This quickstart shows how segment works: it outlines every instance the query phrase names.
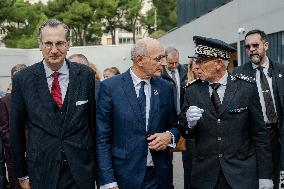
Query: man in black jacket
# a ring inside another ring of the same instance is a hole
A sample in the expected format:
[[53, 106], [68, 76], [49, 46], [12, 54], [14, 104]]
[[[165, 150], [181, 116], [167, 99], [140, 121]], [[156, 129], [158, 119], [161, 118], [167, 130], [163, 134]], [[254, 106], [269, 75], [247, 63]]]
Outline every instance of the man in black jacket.
[[[267, 57], [267, 51], [269, 46], [268, 39], [266, 35], [263, 31], [259, 30], [252, 30], [247, 33], [245, 37], [245, 47], [249, 60], [250, 61], [237, 68], [234, 72], [237, 76], [244, 75], [251, 77], [256, 79], [257, 86], [259, 94], [264, 120], [268, 129], [270, 137], [270, 142], [272, 151], [273, 171], [273, 179], [275, 188], [279, 188], [279, 174], [280, 170], [284, 170], [284, 156], [281, 157], [282, 162], [280, 162], [280, 136], [282, 144], [283, 143], [283, 134], [281, 135], [283, 128], [283, 107], [284, 85], [284, 65], [273, 61]], [[282, 145], [282, 150], [284, 145]]]
[[236, 51], [233, 47], [220, 40], [197, 36], [193, 37], [196, 44], [195, 51], [197, 55], [197, 74], [200, 79], [190, 84], [186, 89], [184, 107], [180, 121], [180, 125], [184, 127], [188, 127], [190, 135], [195, 136], [195, 143], [191, 177], [192, 184], [193, 188], [204, 189], [233, 189], [231, 188], [251, 189], [262, 188], [269, 189], [273, 189], [271, 157], [270, 146], [268, 140], [268, 132], [264, 122], [255, 82], [247, 77], [235, 77], [228, 74], [227, 70], [228, 60], [230, 57], [230, 53]]

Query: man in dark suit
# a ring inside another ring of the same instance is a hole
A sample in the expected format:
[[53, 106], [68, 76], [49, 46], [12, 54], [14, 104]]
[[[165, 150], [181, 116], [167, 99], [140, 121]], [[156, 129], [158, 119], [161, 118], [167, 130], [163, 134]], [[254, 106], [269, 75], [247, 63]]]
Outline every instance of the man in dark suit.
[[[181, 65], [179, 62], [179, 53], [177, 49], [173, 47], [169, 47], [165, 49], [166, 61], [167, 65], [163, 66], [162, 78], [167, 80], [168, 81], [173, 84], [175, 90], [174, 93], [175, 100], [177, 113], [178, 115], [180, 112], [180, 110], [183, 104], [183, 89], [186, 84], [187, 80], [187, 65]], [[184, 171], [184, 189], [188, 189], [190, 177], [189, 176], [190, 169], [189, 160], [189, 156], [188, 152], [183, 152], [182, 155]], [[186, 139], [186, 142], [189, 143], [189, 139]]]
[[[4, 157], [7, 167], [8, 175], [10, 186], [11, 189], [21, 189], [21, 187], [18, 181], [18, 179], [15, 175], [15, 168], [13, 162], [11, 158], [11, 152], [9, 138], [9, 117], [10, 109], [11, 93], [7, 92], [5, 96], [1, 98], [2, 102], [1, 106], [0, 107], [0, 121], [1, 135], [5, 154]], [[16, 64], [11, 70], [11, 78], [13, 78], [14, 74], [15, 74], [20, 71], [27, 67], [25, 64]]]
[[[269, 131], [270, 137], [270, 141], [272, 152], [274, 184], [276, 189], [279, 188], [279, 183], [280, 167], [284, 172], [284, 160], [282, 157], [282, 164], [280, 164], [280, 133], [284, 123], [283, 108], [284, 86], [284, 65], [273, 61], [269, 58], [268, 58], [266, 53], [269, 47], [267, 35], [263, 31], [259, 30], [252, 30], [247, 33], [245, 37], [245, 46], [246, 52], [250, 61], [237, 68], [234, 72], [237, 76], [242, 74], [256, 79], [259, 95], [263, 113], [264, 120]], [[267, 86], [263, 83], [267, 83], [268, 82]], [[268, 87], [267, 90], [263, 88]]]
[[[76, 189], [80, 188], [91, 189], [95, 188], [95, 96], [95, 86], [94, 76], [91, 70], [85, 65], [72, 63], [65, 59], [69, 46], [69, 29], [67, 25], [55, 19], [49, 19], [43, 23], [39, 29], [39, 45], [44, 58], [41, 62], [35, 64], [19, 72], [13, 77], [10, 119], [10, 139], [12, 158], [15, 162], [16, 173], [23, 188], [42, 189]], [[28, 128], [28, 140], [26, 149], [25, 134], [25, 127], [26, 123]]]
[[176, 127], [177, 119], [172, 85], [159, 77], [153, 76], [160, 76], [162, 71], [162, 65], [165, 65], [165, 56], [163, 47], [157, 40], [149, 38], [144, 38], [136, 43], [132, 51], [133, 66], [126, 72], [103, 81], [100, 88], [97, 106], [97, 154], [99, 173], [101, 188], [110, 188], [131, 189], [135, 188], [144, 189], [171, 189], [171, 179], [172, 164], [170, 154], [170, 147], [174, 147], [179, 137], [179, 132]]
[[183, 99], [181, 94], [182, 88], [186, 85], [187, 79], [187, 66], [184, 66], [179, 63], [179, 53], [177, 49], [173, 47], [167, 47], [165, 51], [167, 65], [163, 66], [162, 78], [167, 80], [171, 82], [175, 87], [175, 91], [174, 95], [175, 99], [177, 112], [178, 114], [180, 113], [180, 109], [182, 106], [182, 101]]
[[193, 188], [204, 189], [230, 189], [234, 188], [249, 189], [263, 188], [268, 189], [272, 189], [273, 185], [272, 178], [272, 171], [270, 147], [268, 140], [268, 132], [264, 123], [255, 82], [246, 77], [239, 78], [229, 75], [227, 71], [228, 60], [230, 56], [230, 52], [235, 52], [234, 48], [222, 41], [198, 36], [194, 36], [196, 57], [197, 74], [200, 79], [189, 85], [186, 89], [184, 106], [181, 118], [180, 123], [184, 128], [188, 127], [190, 135], [195, 136], [195, 143], [191, 179]]

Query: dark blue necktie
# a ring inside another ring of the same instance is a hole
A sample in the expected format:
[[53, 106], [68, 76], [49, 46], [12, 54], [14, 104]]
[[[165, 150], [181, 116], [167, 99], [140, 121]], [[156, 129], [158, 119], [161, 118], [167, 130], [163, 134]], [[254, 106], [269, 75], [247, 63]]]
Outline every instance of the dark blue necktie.
[[268, 81], [263, 71], [263, 68], [265, 67], [260, 66], [256, 69], [259, 69], [260, 73], [260, 82], [264, 99], [266, 110], [266, 114], [269, 122], [272, 123], [277, 123], [278, 118], [274, 107], [272, 96], [268, 82]]
[[143, 117], [143, 119], [145, 122], [146, 124], [146, 98], [144, 90], [144, 87], [146, 83], [145, 81], [142, 81], [140, 82], [141, 86], [139, 92], [138, 100], [140, 107], [141, 112]]

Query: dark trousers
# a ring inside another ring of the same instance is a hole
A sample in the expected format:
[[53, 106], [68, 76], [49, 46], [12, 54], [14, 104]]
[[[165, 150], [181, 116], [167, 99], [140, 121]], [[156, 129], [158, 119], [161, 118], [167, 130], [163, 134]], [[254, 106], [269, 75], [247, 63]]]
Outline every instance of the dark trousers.
[[160, 189], [158, 181], [158, 178], [156, 174], [155, 168], [152, 166], [147, 166], [146, 168], [146, 172], [144, 178], [141, 188], [142, 189]]
[[72, 175], [68, 164], [66, 160], [64, 161], [62, 161], [61, 166], [60, 172], [59, 179], [57, 186], [57, 189], [79, 189], [79, 188], [76, 184], [74, 179]]
[[6, 148], [4, 149], [5, 151], [5, 159], [8, 173], [8, 177], [10, 186], [10, 189], [22, 189], [19, 183], [18, 179], [15, 175], [14, 164], [11, 159], [11, 157], [10, 148]]
[[268, 132], [269, 130], [271, 148], [272, 153], [273, 169], [273, 177], [274, 189], [278, 189], [279, 188], [280, 166], [280, 142], [279, 137], [280, 137], [279, 133], [278, 124], [274, 124], [270, 126], [268, 126]]
[[191, 174], [192, 164], [192, 159], [193, 155], [192, 154], [192, 150], [191, 146], [193, 145], [193, 139], [185, 139], [186, 151], [184, 152], [182, 152], [183, 167], [184, 171], [184, 189], [190, 189]]

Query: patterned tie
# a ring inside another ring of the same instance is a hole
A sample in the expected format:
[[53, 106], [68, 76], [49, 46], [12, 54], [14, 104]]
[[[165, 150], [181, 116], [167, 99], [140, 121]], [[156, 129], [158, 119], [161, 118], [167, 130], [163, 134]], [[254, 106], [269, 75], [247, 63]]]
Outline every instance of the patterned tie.
[[219, 96], [217, 92], [217, 89], [222, 85], [219, 83], [214, 83], [209, 85], [211, 86], [213, 90], [211, 96], [211, 100], [217, 113], [218, 115], [219, 113], [219, 108], [221, 104], [221, 102]]
[[62, 97], [61, 90], [58, 78], [60, 74], [59, 72], [55, 71], [52, 75], [54, 79], [53, 80], [51, 90], [51, 94], [54, 100], [60, 109], [62, 106]]
[[146, 83], [145, 81], [142, 81], [140, 82], [141, 86], [139, 92], [138, 102], [139, 102], [140, 107], [143, 118], [143, 119], [145, 122], [146, 124], [146, 98], [144, 90], [144, 87]]
[[178, 87], [176, 78], [174, 69], [173, 71], [171, 71], [172, 78], [174, 81], [176, 86], [175, 93], [176, 100], [177, 100], [176, 104], [176, 108], [178, 115], [180, 112], [180, 101], [178, 93], [178, 88], [176, 87]]
[[266, 114], [269, 122], [272, 123], [277, 123], [277, 118], [278, 120], [274, 106], [272, 97], [270, 89], [267, 78], [266, 77], [263, 71], [264, 66], [260, 66], [256, 68], [260, 71], [260, 81], [263, 95], [266, 109]]

